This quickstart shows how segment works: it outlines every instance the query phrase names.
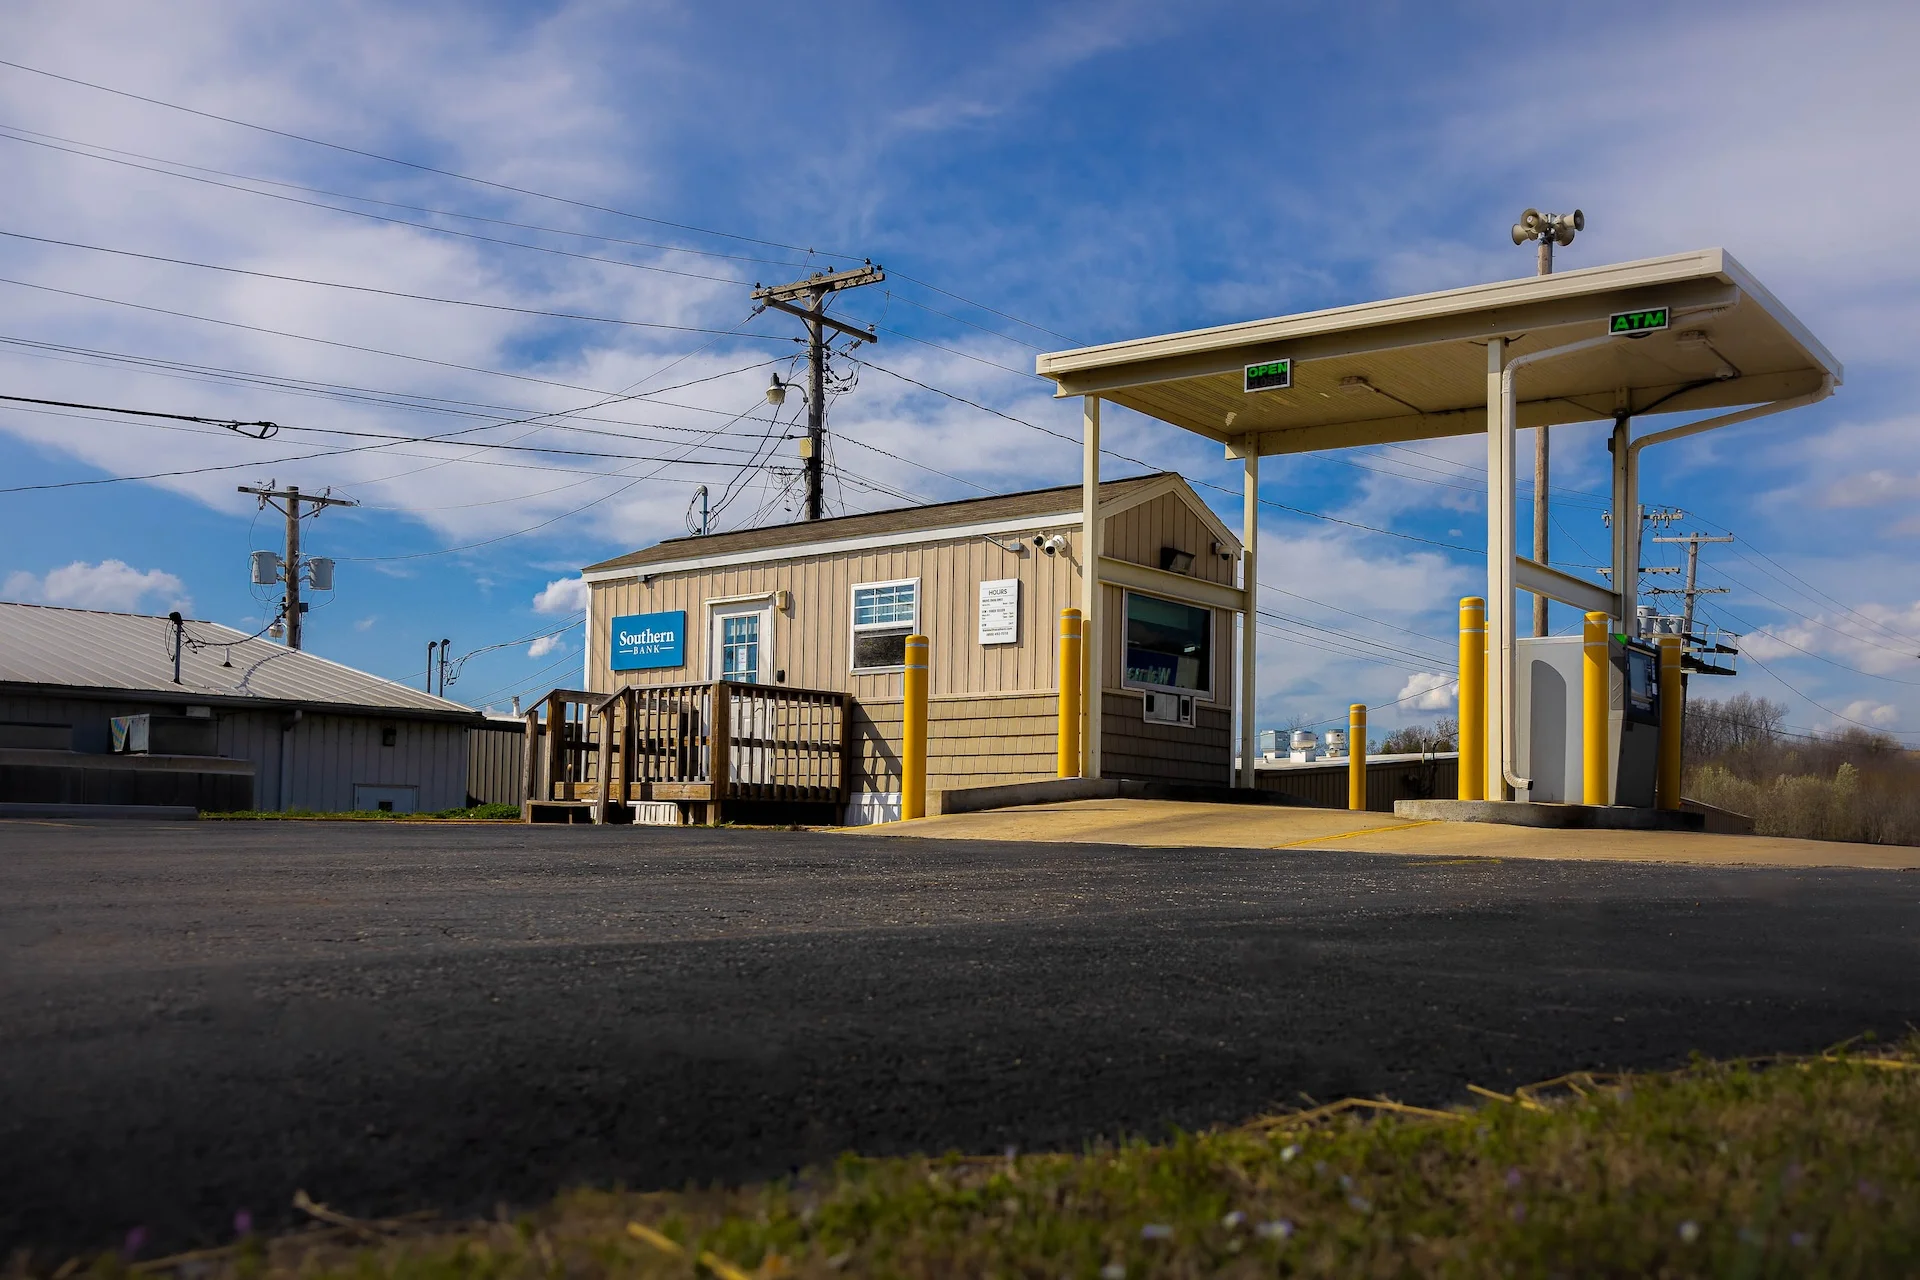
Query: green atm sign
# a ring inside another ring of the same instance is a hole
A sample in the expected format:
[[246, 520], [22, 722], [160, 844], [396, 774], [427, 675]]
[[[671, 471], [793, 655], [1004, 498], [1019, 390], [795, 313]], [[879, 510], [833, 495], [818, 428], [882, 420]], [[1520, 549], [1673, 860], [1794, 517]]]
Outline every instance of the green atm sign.
[[1610, 316], [1608, 331], [1610, 335], [1635, 335], [1668, 329], [1670, 321], [1670, 310], [1666, 307], [1655, 308], [1617, 313]]
[[1244, 391], [1248, 393], [1289, 388], [1291, 384], [1290, 358], [1246, 365], [1244, 372]]

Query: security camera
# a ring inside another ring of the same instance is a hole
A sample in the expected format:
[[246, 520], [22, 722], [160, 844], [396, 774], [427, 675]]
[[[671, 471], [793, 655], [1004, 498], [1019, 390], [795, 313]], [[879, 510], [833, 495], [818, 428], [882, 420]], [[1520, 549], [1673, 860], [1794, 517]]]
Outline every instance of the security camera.
[[1067, 540], [1063, 535], [1057, 534], [1048, 535], [1036, 534], [1033, 538], [1034, 545], [1045, 554], [1051, 557], [1057, 555], [1066, 550], [1068, 545]]

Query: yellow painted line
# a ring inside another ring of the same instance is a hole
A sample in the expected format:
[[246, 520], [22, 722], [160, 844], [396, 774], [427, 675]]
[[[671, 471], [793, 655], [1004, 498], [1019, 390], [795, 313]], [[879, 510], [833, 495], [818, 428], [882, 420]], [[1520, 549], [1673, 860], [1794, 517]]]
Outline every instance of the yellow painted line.
[[1283, 849], [1317, 844], [1323, 841], [1407, 830], [1417, 827], [1431, 824], [1440, 820], [1412, 820], [1400, 824], [1357, 830], [1309, 838], [1268, 847], [1274, 849]]

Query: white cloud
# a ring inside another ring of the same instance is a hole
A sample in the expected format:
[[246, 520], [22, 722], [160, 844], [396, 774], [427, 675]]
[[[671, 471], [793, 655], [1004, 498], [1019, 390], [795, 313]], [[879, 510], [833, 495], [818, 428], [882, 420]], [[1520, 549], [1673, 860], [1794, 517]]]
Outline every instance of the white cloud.
[[1905, 502], [1920, 498], [1920, 475], [1902, 475], [1883, 469], [1874, 469], [1828, 483], [1822, 494], [1822, 504], [1831, 508], [1854, 508], [1875, 506], [1897, 501]]
[[527, 654], [528, 658], [540, 658], [562, 647], [564, 642], [563, 634], [555, 634], [536, 638], [528, 647]]
[[1878, 728], [1888, 728], [1897, 723], [1899, 716], [1896, 707], [1869, 699], [1858, 699], [1846, 704], [1835, 722], [1835, 727], [1847, 727], [1849, 722], [1858, 725], [1868, 725]]
[[[590, 585], [580, 576], [551, 580], [533, 599], [533, 606], [536, 612], [549, 615], [563, 615], [586, 610], [590, 596]], [[538, 656], [547, 650], [541, 650], [531, 656]]]
[[370, 616], [357, 620], [354, 625], [356, 631], [365, 632], [369, 631], [374, 627], [378, 620], [377, 616]]
[[99, 610], [137, 612], [148, 609], [192, 612], [192, 602], [178, 576], [160, 569], [137, 570], [119, 559], [107, 559], [95, 565], [78, 561], [47, 572], [43, 578], [22, 570], [11, 574], [0, 588], [0, 594], [11, 600]]
[[1407, 709], [1418, 711], [1440, 711], [1449, 709], [1454, 705], [1458, 690], [1457, 681], [1448, 675], [1422, 672], [1412, 676], [1400, 690], [1398, 698]]

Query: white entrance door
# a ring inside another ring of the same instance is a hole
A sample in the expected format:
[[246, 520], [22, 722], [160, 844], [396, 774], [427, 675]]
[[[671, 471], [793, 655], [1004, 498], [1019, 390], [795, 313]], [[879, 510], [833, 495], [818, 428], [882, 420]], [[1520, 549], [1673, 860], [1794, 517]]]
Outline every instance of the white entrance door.
[[710, 619], [710, 678], [751, 683], [767, 683], [771, 675], [772, 608], [768, 603], [756, 602], [742, 605], [713, 606]]
[[[710, 607], [710, 677], [749, 684], [769, 684], [773, 671], [771, 603], [762, 601]], [[736, 782], [771, 782], [772, 752], [764, 741], [770, 736], [771, 709], [765, 698], [737, 691], [730, 703], [731, 775]]]

